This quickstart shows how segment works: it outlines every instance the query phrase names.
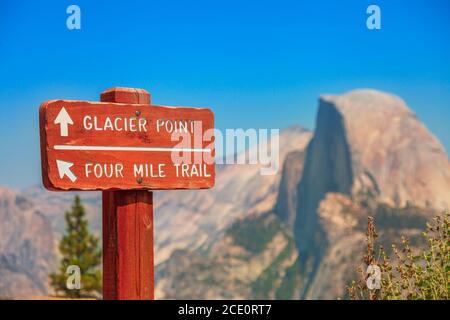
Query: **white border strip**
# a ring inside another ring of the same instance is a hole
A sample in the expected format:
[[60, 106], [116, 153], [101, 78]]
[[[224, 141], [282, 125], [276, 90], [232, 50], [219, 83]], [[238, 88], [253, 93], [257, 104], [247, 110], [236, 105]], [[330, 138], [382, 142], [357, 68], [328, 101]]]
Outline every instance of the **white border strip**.
[[108, 146], [88, 146], [66, 145], [55, 145], [54, 148], [56, 150], [65, 150], [88, 151], [129, 151], [152, 152], [197, 152], [210, 153], [212, 149], [194, 148], [186, 148], [164, 147], [130, 147]]

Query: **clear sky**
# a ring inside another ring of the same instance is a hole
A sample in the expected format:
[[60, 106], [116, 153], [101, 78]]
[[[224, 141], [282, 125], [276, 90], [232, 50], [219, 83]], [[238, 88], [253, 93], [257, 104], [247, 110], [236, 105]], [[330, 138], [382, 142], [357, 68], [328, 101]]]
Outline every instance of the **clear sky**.
[[[442, 142], [448, 152], [450, 144], [450, 0], [374, 0], [246, 1], [240, 0], [176, 1], [172, 0], [122, 1], [79, 0], [63, 1], [16, 1], [0, 0], [0, 185], [20, 188], [40, 183], [38, 109], [41, 102], [56, 98], [67, 99], [98, 100], [100, 91], [113, 86], [142, 87], [151, 92], [154, 104], [181, 105], [214, 108], [217, 128], [283, 128], [296, 123], [313, 129], [318, 96], [325, 93], [340, 93], [357, 88], [373, 88], [394, 93], [402, 97], [426, 125]], [[381, 9], [382, 30], [371, 31], [366, 28], [366, 7], [376, 3]], [[66, 26], [66, 9], [71, 3], [81, 7], [81, 30], [68, 30]]]

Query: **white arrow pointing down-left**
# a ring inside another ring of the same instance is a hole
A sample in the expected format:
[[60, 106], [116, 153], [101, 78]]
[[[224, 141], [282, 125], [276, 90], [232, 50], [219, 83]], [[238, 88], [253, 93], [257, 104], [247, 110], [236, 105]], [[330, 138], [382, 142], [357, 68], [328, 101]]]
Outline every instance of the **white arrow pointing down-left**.
[[66, 176], [73, 182], [74, 182], [78, 179], [70, 169], [73, 165], [73, 163], [60, 160], [56, 160], [57, 165], [60, 179], [61, 178], [62, 180], [64, 176]]

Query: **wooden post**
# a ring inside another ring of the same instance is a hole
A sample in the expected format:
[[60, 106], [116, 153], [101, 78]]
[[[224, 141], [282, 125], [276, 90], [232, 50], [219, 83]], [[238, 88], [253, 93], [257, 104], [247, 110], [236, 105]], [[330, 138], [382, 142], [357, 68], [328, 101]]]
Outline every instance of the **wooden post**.
[[[148, 191], [102, 191], [103, 229], [103, 299], [138, 300], [145, 300], [154, 299], [154, 264], [153, 241], [153, 193]], [[150, 94], [143, 89], [121, 88], [113, 88], [102, 92], [100, 101], [104, 102], [150, 104]]]

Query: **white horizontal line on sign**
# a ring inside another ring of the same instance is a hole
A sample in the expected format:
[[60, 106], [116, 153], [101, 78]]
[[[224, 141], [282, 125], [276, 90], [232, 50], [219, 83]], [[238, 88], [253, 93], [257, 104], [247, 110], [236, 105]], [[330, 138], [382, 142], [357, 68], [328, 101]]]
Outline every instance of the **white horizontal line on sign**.
[[55, 145], [54, 148], [56, 150], [66, 150], [89, 151], [130, 151], [153, 152], [199, 152], [210, 153], [212, 149], [194, 148], [188, 148], [166, 147], [131, 147], [109, 146], [87, 146], [65, 145]]

